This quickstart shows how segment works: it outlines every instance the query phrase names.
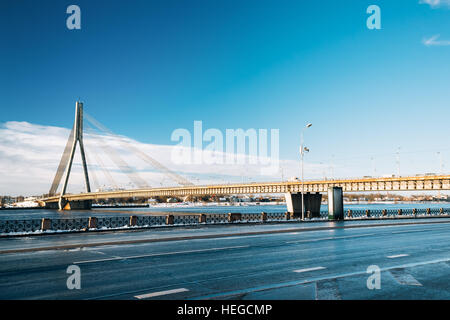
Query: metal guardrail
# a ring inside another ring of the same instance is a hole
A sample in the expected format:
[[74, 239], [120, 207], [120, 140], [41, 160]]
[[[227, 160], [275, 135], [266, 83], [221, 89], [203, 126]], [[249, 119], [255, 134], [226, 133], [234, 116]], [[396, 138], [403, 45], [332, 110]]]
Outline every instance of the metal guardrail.
[[41, 220], [35, 219], [31, 219], [33, 220], [12, 220], [0, 221], [0, 234], [3, 233], [10, 233], [31, 232], [35, 232], [41, 230]]
[[[78, 218], [70, 219], [51, 219], [45, 218], [41, 219], [19, 220], [0, 220], [0, 234], [5, 235], [18, 234], [43, 233], [97, 230], [110, 230], [128, 228], [142, 228], [172, 225], [224, 224], [225, 223], [253, 223], [293, 221], [302, 221], [288, 213], [279, 212], [267, 213], [263, 212], [261, 213], [216, 213], [208, 214], [170, 215], [158, 216], [153, 215], [141, 216], [126, 216]], [[403, 217], [428, 217], [450, 215], [450, 208], [429, 208], [425, 209], [408, 209], [358, 210], [347, 210], [345, 213], [345, 220], [370, 219], [396, 218]], [[306, 220], [320, 220], [324, 221], [328, 220], [328, 211], [321, 211], [319, 217]]]
[[76, 219], [52, 219], [51, 221], [51, 225], [50, 230], [62, 230], [66, 231], [81, 230], [87, 228], [89, 219], [87, 218], [78, 218]]
[[360, 218], [375, 218], [407, 216], [433, 216], [446, 214], [450, 214], [450, 208], [428, 208], [424, 209], [394, 209], [362, 210], [347, 210], [345, 219]]
[[138, 216], [137, 219], [137, 226], [146, 227], [154, 226], [165, 225], [166, 224], [166, 220], [165, 216]]

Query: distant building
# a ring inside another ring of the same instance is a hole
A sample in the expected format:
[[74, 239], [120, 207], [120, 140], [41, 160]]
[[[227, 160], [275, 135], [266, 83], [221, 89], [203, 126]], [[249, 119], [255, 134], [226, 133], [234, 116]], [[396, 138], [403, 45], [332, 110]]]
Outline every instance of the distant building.
[[11, 205], [12, 205], [15, 201], [16, 203], [15, 198], [14, 198], [10, 196], [0, 196], [0, 201], [2, 204], [2, 206]]

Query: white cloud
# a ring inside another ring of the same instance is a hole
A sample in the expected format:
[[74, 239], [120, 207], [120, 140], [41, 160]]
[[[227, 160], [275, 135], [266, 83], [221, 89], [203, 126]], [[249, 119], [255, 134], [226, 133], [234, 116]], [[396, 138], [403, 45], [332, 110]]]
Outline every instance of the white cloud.
[[434, 8], [445, 7], [450, 7], [450, 0], [420, 0], [419, 3], [422, 4], [428, 4], [431, 8], [436, 9]]
[[422, 42], [423, 42], [424, 45], [429, 46], [449, 46], [450, 44], [450, 40], [438, 40], [440, 37], [440, 35], [435, 35], [429, 38], [424, 38]]
[[[38, 195], [48, 192], [70, 132], [70, 129], [38, 125], [26, 122], [19, 122], [9, 121], [0, 125], [0, 195]], [[113, 178], [114, 182], [121, 187], [134, 188], [127, 176], [121, 172], [110, 158], [103, 152], [102, 141], [112, 148], [152, 187], [177, 185], [163, 174], [157, 171], [137, 156], [124, 148], [120, 138], [109, 136], [100, 136], [96, 133], [88, 132], [84, 134], [84, 139], [89, 166], [91, 182], [93, 189], [101, 185], [112, 185], [99, 163], [101, 162]], [[145, 144], [126, 137], [121, 138], [174, 171], [196, 184], [203, 184], [237, 182], [281, 180], [281, 171], [273, 175], [261, 176], [260, 165], [249, 164], [247, 155], [246, 164], [220, 165], [191, 164], [187, 165], [175, 164], [171, 161], [172, 151], [175, 146], [169, 145], [161, 145]], [[79, 150], [77, 149], [74, 161], [68, 192], [78, 193], [84, 191], [83, 178]], [[284, 179], [299, 175], [299, 162], [295, 160], [280, 160], [280, 166], [283, 170]], [[307, 178], [318, 177], [322, 175], [325, 165], [305, 163], [305, 170]]]
[[[423, 39], [423, 44], [427, 46], [446, 46], [450, 45], [450, 40], [436, 40], [441, 36], [439, 35], [435, 35], [431, 37]], [[432, 9], [435, 9], [443, 7], [450, 8], [450, 0], [420, 0], [419, 3], [421, 4], [425, 4], [429, 5]]]

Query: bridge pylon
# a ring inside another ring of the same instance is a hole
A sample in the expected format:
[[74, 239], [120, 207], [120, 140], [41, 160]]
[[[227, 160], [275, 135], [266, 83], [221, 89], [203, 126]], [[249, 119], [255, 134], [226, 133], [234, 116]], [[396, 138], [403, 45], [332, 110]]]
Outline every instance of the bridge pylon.
[[[59, 197], [58, 206], [59, 210], [70, 209], [70, 204], [64, 200], [64, 195], [66, 194], [67, 188], [77, 144], [79, 144], [85, 181], [86, 194], [91, 192], [85, 152], [83, 141], [83, 103], [79, 101], [76, 102], [75, 118], [74, 125], [68, 140], [63, 154], [50, 190], [49, 192], [50, 196], [55, 195], [64, 173], [64, 183]], [[79, 204], [75, 206], [80, 209], [90, 209], [90, 202], [88, 203]]]

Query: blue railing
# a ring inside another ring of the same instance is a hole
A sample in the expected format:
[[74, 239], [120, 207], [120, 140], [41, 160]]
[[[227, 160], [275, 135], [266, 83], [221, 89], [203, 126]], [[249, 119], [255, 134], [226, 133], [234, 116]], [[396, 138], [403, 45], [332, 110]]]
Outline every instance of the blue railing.
[[[151, 215], [127, 216], [119, 216], [92, 218], [37, 219], [23, 220], [0, 220], [0, 235], [39, 233], [45, 233], [63, 231], [112, 230], [126, 228], [142, 228], [172, 225], [193, 225], [204, 224], [245, 223], [279, 222], [286, 221], [300, 221], [300, 218], [287, 213], [279, 212], [263, 213], [223, 213], [176, 215]], [[346, 210], [344, 220], [369, 219], [374, 219], [410, 217], [426, 217], [445, 216], [450, 215], [450, 208], [430, 208], [426, 209], [408, 209]], [[320, 220], [324, 221], [328, 219], [328, 211], [321, 211], [317, 217], [312, 217], [308, 211], [306, 220]]]

